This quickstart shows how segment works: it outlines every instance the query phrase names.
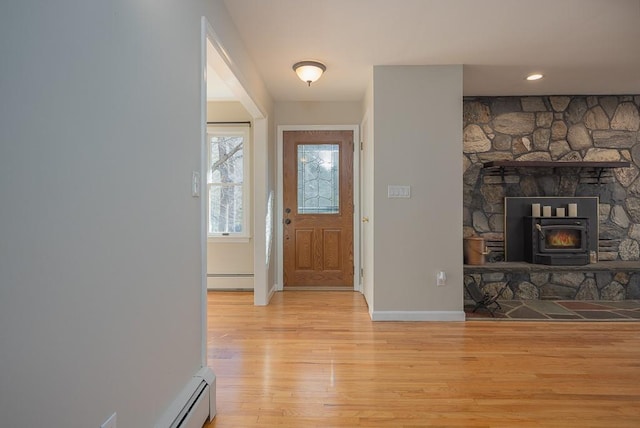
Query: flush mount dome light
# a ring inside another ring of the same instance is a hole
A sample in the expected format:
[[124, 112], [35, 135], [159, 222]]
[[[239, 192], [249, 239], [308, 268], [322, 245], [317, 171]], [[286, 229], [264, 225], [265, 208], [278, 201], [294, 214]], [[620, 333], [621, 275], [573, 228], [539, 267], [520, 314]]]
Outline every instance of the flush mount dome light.
[[543, 74], [537, 73], [532, 73], [526, 77], [526, 80], [530, 81], [534, 81], [542, 79], [544, 77]]
[[326, 70], [326, 66], [320, 62], [314, 61], [301, 61], [293, 64], [293, 69], [302, 81], [308, 83], [308, 87], [314, 82], [318, 80]]

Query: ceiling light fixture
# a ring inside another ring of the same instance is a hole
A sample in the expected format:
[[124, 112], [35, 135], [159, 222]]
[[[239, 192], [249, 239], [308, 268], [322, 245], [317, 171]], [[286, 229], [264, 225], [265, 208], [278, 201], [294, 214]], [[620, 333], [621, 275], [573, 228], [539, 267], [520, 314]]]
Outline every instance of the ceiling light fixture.
[[293, 64], [293, 69], [302, 81], [308, 83], [308, 87], [314, 82], [318, 80], [326, 70], [326, 66], [320, 62], [314, 61], [301, 61]]
[[534, 73], [529, 75], [526, 77], [526, 80], [530, 81], [534, 81], [542, 79], [544, 77], [543, 74], [538, 73]]

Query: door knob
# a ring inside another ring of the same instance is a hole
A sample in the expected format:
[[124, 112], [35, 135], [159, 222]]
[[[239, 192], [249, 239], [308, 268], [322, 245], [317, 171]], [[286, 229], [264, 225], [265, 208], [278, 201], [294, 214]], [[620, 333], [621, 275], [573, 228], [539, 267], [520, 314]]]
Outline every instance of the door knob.
[[369, 218], [367, 217], [362, 217], [362, 221], [363, 223], [367, 223], [369, 222]]
[[287, 226], [288, 225], [291, 223], [291, 220], [287, 218], [287, 219], [284, 220], [284, 222]]

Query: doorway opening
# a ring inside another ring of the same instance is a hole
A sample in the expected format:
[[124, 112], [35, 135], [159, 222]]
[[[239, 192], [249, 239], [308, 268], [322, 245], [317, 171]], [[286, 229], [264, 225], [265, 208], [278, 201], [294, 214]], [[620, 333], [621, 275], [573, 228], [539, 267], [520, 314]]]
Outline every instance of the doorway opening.
[[361, 290], [360, 272], [359, 173], [359, 126], [328, 126], [282, 126], [278, 128], [278, 216], [278, 290], [309, 289]]
[[[207, 190], [202, 192], [202, 225], [203, 298], [206, 303], [206, 293], [211, 283], [215, 284], [219, 274], [231, 276], [227, 279], [234, 284], [240, 284], [239, 288], [250, 288], [254, 292], [254, 305], [266, 305], [274, 291], [268, 286], [269, 268], [266, 260], [267, 196], [269, 191], [268, 172], [268, 126], [265, 110], [255, 102], [246, 89], [246, 85], [237, 77], [242, 75], [228, 56], [220, 40], [204, 16], [202, 22], [202, 44], [203, 82], [201, 94], [202, 115], [201, 119], [202, 131], [201, 165], [203, 182], [201, 188]], [[250, 129], [249, 144], [243, 146], [251, 162], [242, 166], [250, 169], [247, 174], [250, 190], [246, 203], [250, 208], [240, 217], [236, 209], [236, 217], [242, 218], [242, 233], [235, 232], [239, 226], [234, 226], [234, 231], [213, 230], [220, 236], [212, 236], [208, 216], [210, 212], [210, 197], [219, 199], [221, 188], [231, 184], [218, 182], [216, 174], [208, 174], [211, 167], [210, 152], [215, 141], [212, 137], [212, 126], [222, 126], [222, 122], [239, 122]], [[225, 270], [232, 264], [229, 271], [217, 271], [215, 265], [222, 266], [219, 262], [224, 262]], [[213, 270], [209, 276], [209, 265]]]

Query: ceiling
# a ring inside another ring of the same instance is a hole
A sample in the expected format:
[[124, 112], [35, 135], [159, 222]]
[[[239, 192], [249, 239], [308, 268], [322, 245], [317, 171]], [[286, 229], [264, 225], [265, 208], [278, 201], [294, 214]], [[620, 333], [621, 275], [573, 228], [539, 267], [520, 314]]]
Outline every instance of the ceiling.
[[207, 100], [214, 101], [233, 101], [237, 99], [231, 90], [211, 65], [207, 65]]
[[[292, 0], [224, 0], [245, 46], [275, 101], [361, 101], [376, 65], [464, 65], [464, 92], [466, 96], [481, 95], [640, 94], [640, 0]], [[297, 78], [291, 67], [295, 62], [306, 59], [319, 60], [328, 66], [324, 76], [309, 87]], [[546, 75], [541, 81], [527, 82], [524, 78], [533, 71]]]

